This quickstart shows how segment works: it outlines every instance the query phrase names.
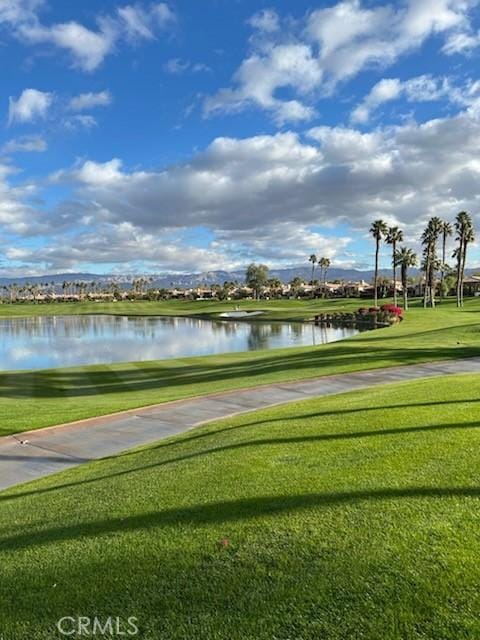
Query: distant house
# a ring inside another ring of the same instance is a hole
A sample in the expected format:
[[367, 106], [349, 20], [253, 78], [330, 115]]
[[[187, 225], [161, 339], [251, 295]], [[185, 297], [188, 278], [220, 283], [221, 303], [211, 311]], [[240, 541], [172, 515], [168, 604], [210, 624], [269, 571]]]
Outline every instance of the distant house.
[[480, 296], [480, 276], [476, 275], [465, 277], [464, 282], [464, 294], [466, 297], [471, 296]]

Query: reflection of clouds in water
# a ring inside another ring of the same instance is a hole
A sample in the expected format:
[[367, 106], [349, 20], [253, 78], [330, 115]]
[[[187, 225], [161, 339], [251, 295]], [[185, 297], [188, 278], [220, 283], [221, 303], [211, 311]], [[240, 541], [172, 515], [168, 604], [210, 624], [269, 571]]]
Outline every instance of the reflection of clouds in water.
[[151, 317], [99, 316], [82, 316], [14, 318], [0, 320], [0, 367], [4, 369], [37, 368], [106, 363], [113, 362], [150, 360], [241, 351], [319, 344], [335, 341], [356, 334], [357, 330], [321, 327], [296, 323], [284, 323], [215, 321], [187, 318]]

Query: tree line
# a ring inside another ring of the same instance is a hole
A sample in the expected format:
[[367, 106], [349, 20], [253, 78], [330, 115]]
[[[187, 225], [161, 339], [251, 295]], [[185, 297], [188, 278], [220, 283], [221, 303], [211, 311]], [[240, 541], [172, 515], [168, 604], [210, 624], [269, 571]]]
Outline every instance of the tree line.
[[[471, 216], [466, 211], [461, 211], [456, 216], [453, 224], [438, 217], [432, 217], [428, 222], [421, 236], [422, 253], [420, 264], [424, 282], [423, 301], [424, 307], [435, 307], [437, 287], [441, 297], [445, 297], [450, 289], [449, 282], [454, 278], [456, 294], [457, 307], [463, 306], [464, 284], [467, 249], [475, 239], [475, 233]], [[394, 301], [397, 305], [397, 268], [400, 267], [404, 309], [408, 309], [408, 269], [417, 266], [419, 262], [419, 258], [413, 249], [403, 246], [399, 246], [403, 241], [403, 231], [395, 226], [389, 227], [385, 221], [378, 219], [373, 222], [370, 228], [370, 232], [375, 242], [374, 290], [375, 307], [377, 306], [379, 261], [381, 244], [384, 242], [392, 246], [392, 258]], [[456, 262], [454, 270], [447, 262], [447, 239], [454, 234], [457, 244], [451, 256]], [[441, 257], [439, 257], [439, 247], [441, 243]]]

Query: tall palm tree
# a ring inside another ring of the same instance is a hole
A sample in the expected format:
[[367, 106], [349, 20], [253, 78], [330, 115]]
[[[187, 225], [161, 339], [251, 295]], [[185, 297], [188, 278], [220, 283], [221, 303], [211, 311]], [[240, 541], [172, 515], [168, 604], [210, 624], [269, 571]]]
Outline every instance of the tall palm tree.
[[441, 297], [444, 298], [444, 292], [445, 272], [447, 268], [446, 261], [446, 250], [447, 238], [453, 234], [453, 227], [451, 223], [447, 221], [443, 221], [441, 226], [442, 240], [442, 255], [441, 278]]
[[405, 310], [408, 310], [408, 269], [417, 265], [418, 264], [418, 260], [417, 256], [411, 248], [401, 247], [394, 255], [394, 262], [395, 266], [400, 266], [401, 270], [401, 276], [403, 299], [403, 306]]
[[318, 261], [317, 257], [315, 254], [311, 254], [308, 261], [312, 263], [311, 278], [311, 283], [313, 287], [315, 266]]
[[463, 306], [463, 285], [467, 251], [468, 245], [474, 241], [475, 236], [472, 219], [467, 212], [463, 211], [457, 214], [455, 221], [456, 239], [459, 243], [453, 255], [457, 260], [457, 285], [456, 289], [457, 299], [457, 307]]
[[326, 279], [327, 271], [331, 264], [331, 262], [329, 258], [323, 257], [319, 259], [318, 263], [321, 268], [321, 272], [322, 278], [321, 276], [322, 288], [322, 297], [325, 298], [326, 296]]
[[393, 300], [396, 307], [397, 304], [397, 299], [396, 276], [396, 269], [395, 256], [397, 249], [397, 243], [403, 242], [403, 234], [402, 230], [395, 226], [393, 227], [389, 227], [386, 237], [386, 242], [392, 245], [392, 256], [393, 278]]
[[429, 221], [422, 235], [421, 240], [424, 247], [422, 267], [424, 271], [425, 282], [424, 291], [424, 307], [427, 307], [428, 303], [435, 308], [435, 291], [436, 285], [435, 281], [436, 271], [441, 267], [437, 257], [437, 245], [438, 239], [442, 231], [443, 222], [437, 217], [432, 217]]
[[375, 254], [375, 261], [374, 284], [374, 305], [377, 306], [378, 300], [378, 293], [377, 289], [378, 281], [378, 273], [380, 245], [381, 242], [388, 233], [388, 226], [383, 220], [379, 219], [372, 223], [370, 230], [370, 234], [372, 235], [375, 240], [376, 245]]

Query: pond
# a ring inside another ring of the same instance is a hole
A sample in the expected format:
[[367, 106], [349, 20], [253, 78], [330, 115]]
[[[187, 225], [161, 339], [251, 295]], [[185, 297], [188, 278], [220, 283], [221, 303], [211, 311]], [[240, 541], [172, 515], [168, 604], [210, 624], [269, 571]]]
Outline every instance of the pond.
[[285, 323], [218, 321], [173, 317], [145, 317], [94, 315], [0, 319], [0, 370], [49, 368], [80, 365], [151, 360], [297, 346], [311, 346], [340, 340], [357, 334], [359, 330], [352, 328], [332, 328], [299, 323]]

